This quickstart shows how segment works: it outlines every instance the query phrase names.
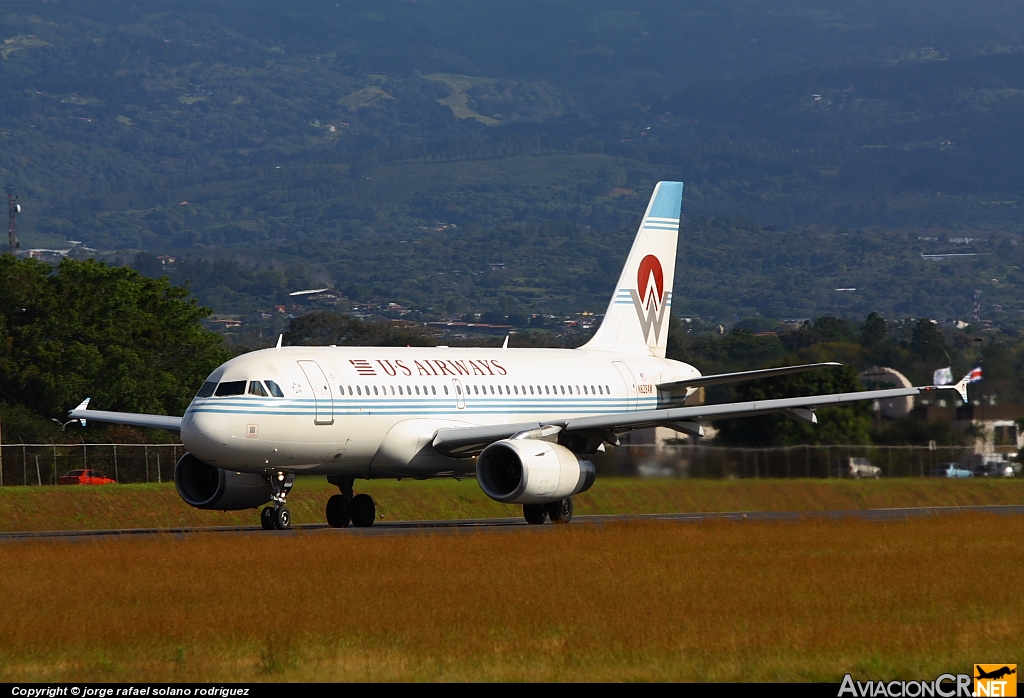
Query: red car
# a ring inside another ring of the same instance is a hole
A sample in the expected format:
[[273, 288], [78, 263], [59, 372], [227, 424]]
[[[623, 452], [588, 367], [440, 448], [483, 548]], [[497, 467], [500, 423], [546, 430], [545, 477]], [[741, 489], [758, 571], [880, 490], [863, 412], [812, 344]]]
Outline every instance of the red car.
[[66, 473], [57, 480], [57, 484], [65, 485], [74, 485], [78, 484], [85, 485], [95, 485], [116, 484], [115, 480], [104, 475], [96, 470], [89, 469], [87, 470], [73, 470]]

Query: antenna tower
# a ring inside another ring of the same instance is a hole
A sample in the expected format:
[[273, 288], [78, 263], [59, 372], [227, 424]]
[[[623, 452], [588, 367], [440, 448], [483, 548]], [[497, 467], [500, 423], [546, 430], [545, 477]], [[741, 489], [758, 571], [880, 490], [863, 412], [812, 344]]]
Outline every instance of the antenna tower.
[[981, 290], [975, 290], [974, 295], [974, 319], [976, 323], [980, 322], [981, 308]]
[[21, 206], [18, 202], [19, 197], [13, 195], [13, 191], [10, 187], [8, 193], [9, 231], [9, 250], [10, 254], [16, 254], [16, 250], [20, 248], [21, 244], [17, 237], [16, 222], [17, 215], [21, 213]]

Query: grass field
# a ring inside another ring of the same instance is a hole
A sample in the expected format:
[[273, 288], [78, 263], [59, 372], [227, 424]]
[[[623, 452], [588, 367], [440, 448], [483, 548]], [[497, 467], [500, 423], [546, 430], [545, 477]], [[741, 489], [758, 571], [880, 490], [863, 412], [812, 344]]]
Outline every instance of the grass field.
[[848, 671], [857, 679], [932, 678], [942, 672], [968, 672], [972, 662], [1013, 662], [1024, 655], [1024, 598], [1017, 582], [1024, 517], [960, 514], [889, 522], [808, 519], [792, 522], [619, 523], [457, 534], [367, 537], [323, 530], [283, 536], [258, 532], [82, 541], [26, 541], [0, 544], [0, 574], [7, 597], [0, 621], [0, 681], [547, 680], [837, 681]]
[[[628, 514], [721, 511], [811, 511], [924, 506], [958, 506], [982, 504], [1024, 504], [1024, 481], [995, 479], [959, 480], [937, 479], [898, 479], [873, 481], [827, 480], [706, 480], [599, 478], [592, 489], [574, 498], [576, 514]], [[232, 525], [254, 525], [259, 522], [257, 510], [234, 512], [204, 511], [191, 508], [178, 497], [172, 484], [158, 485], [118, 485], [95, 487], [52, 486], [0, 488], [0, 531], [60, 530]], [[356, 481], [356, 491], [373, 495], [383, 520], [414, 520], [521, 516], [521, 508], [488, 500], [474, 480], [403, 481]], [[325, 522], [325, 500], [338, 490], [321, 478], [299, 478], [287, 502], [296, 523]]]

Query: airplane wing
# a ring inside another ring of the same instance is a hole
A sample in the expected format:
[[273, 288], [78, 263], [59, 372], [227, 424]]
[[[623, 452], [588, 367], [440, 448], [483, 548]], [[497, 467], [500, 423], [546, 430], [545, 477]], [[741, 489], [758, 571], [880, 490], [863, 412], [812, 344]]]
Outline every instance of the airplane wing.
[[811, 409], [867, 400], [880, 400], [917, 395], [934, 390], [956, 389], [966, 403], [966, 385], [963, 381], [958, 385], [917, 387], [788, 398], [654, 410], [545, 421], [470, 427], [442, 428], [435, 433], [433, 445], [438, 452], [455, 457], [472, 455], [490, 443], [523, 432], [546, 426], [556, 426], [567, 432], [605, 432], [611, 442], [615, 434], [648, 427], [667, 426], [688, 433], [703, 434], [697, 422], [778, 413], [797, 420], [812, 423], [818, 421]]
[[173, 416], [115, 412], [96, 410], [87, 410], [90, 398], [86, 398], [79, 406], [69, 412], [69, 418], [81, 420], [82, 425], [85, 426], [86, 420], [122, 424], [139, 427], [160, 428], [172, 431], [180, 431], [182, 418]]
[[726, 383], [766, 378], [803, 372], [822, 368], [842, 366], [842, 364], [837, 362], [818, 363], [748, 371], [700, 376], [694, 378], [658, 384], [658, 388], [664, 391], [680, 390], [693, 387], [701, 387]]

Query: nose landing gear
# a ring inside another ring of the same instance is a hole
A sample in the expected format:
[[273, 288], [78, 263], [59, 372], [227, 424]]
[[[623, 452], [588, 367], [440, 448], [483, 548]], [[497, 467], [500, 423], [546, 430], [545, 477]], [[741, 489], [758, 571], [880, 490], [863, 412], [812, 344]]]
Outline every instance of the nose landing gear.
[[294, 483], [294, 474], [277, 471], [272, 471], [265, 474], [269, 481], [272, 491], [271, 498], [275, 505], [265, 507], [261, 512], [261, 527], [266, 530], [287, 530], [291, 528], [292, 522], [289, 509], [285, 505], [287, 496]]

